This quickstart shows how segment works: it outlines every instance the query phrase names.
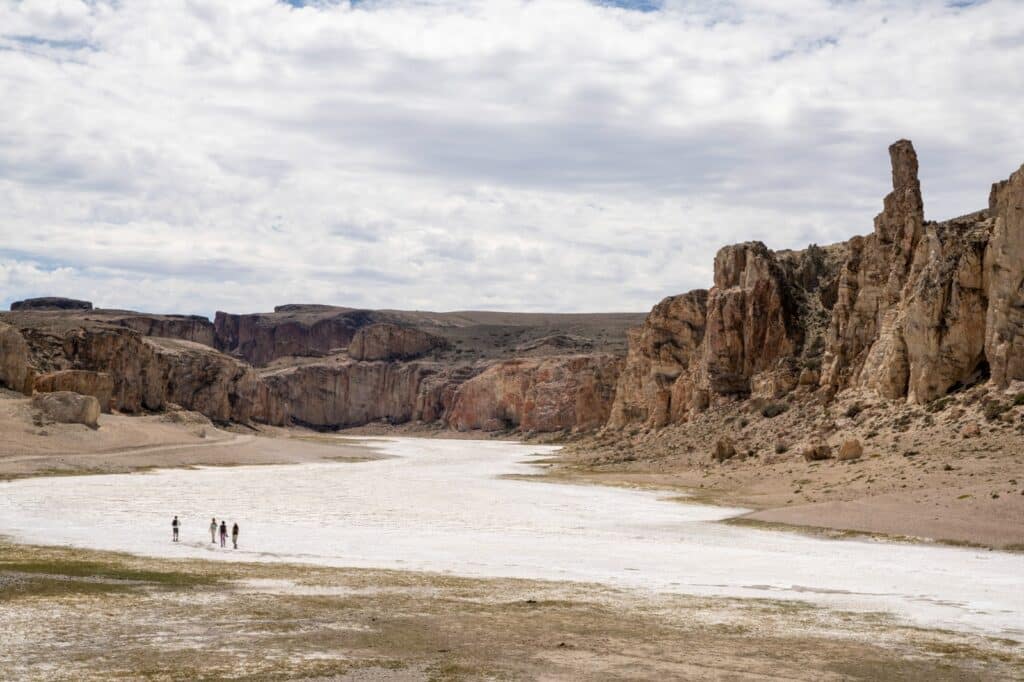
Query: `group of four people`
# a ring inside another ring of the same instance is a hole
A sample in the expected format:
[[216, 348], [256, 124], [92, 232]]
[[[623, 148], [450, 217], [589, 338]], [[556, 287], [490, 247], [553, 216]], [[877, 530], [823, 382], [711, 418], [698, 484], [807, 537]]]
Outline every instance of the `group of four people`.
[[[217, 534], [219, 529], [220, 543], [220, 547], [225, 547], [228, 533], [226, 522], [223, 520], [218, 524], [215, 518], [211, 518], [211, 523], [209, 527], [211, 535], [211, 543], [215, 543]], [[179, 536], [180, 522], [176, 514], [172, 521], [172, 542], [179, 542]], [[234, 522], [231, 532], [231, 537], [234, 549], [238, 549], [239, 525]]]

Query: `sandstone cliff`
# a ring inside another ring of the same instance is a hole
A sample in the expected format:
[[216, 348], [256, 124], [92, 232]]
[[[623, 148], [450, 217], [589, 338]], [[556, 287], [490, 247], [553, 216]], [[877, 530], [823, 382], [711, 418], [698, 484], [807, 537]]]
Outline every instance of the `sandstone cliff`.
[[588, 355], [498, 362], [458, 387], [450, 409], [445, 418], [450, 427], [460, 430], [482, 430], [489, 431], [518, 429], [524, 431], [592, 430], [604, 425], [608, 418], [621, 363], [618, 357], [607, 355]]
[[[43, 373], [36, 387], [39, 391], [70, 390], [98, 397], [105, 402], [103, 407], [131, 413], [163, 409], [172, 402], [216, 420], [283, 424], [288, 419], [277, 399], [252, 367], [203, 345], [174, 339], [149, 338], [129, 328], [74, 317], [26, 312], [8, 315], [8, 319], [16, 329], [27, 347], [27, 376]], [[4, 359], [17, 356], [4, 352]]]
[[777, 399], [793, 391], [823, 390], [829, 395], [852, 388], [865, 388], [884, 398], [923, 403], [939, 398], [955, 387], [990, 378], [999, 386], [1024, 377], [1024, 186], [1024, 168], [992, 188], [989, 209], [943, 222], [925, 222], [916, 155], [910, 142], [902, 139], [890, 147], [893, 191], [885, 197], [872, 234], [828, 247], [812, 246], [801, 252], [772, 252], [758, 242], [724, 247], [715, 258], [714, 288], [667, 298], [652, 310], [644, 324], [630, 335], [627, 361], [620, 377], [609, 423], [616, 428], [635, 422], [655, 426], [681, 422], [714, 403], [752, 396]]

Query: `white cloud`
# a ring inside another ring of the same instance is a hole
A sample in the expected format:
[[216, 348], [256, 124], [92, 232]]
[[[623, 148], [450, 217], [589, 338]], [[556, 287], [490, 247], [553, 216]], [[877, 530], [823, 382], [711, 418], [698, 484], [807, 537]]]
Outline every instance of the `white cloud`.
[[943, 3], [740, 0], [730, 3], [664, 2], [660, 11], [638, 12], [575, 0], [329, 3], [297, 9], [275, 0], [95, 2], [24, 0], [0, 5], [0, 299], [87, 292], [98, 305], [209, 314], [216, 308], [242, 312], [298, 301], [381, 307], [585, 310], [646, 309], [663, 296], [710, 283], [710, 257], [724, 243], [757, 238], [778, 249], [832, 241], [868, 231], [888, 184], [886, 145], [900, 137], [913, 138], [919, 151], [928, 217], [939, 218], [983, 207], [989, 183], [1006, 176], [1024, 160], [1018, 120], [1024, 88], [1024, 13], [1021, 2], [996, 0], [962, 8]]

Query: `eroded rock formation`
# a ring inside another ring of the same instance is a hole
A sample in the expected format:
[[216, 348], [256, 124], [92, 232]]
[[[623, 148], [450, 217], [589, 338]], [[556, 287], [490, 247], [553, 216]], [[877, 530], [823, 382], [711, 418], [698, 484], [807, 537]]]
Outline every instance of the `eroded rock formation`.
[[459, 386], [446, 421], [453, 428], [460, 430], [495, 430], [518, 429], [525, 431], [592, 430], [604, 425], [608, 418], [621, 363], [619, 358], [608, 355], [583, 355], [498, 362]]
[[33, 392], [34, 370], [31, 364], [29, 347], [22, 335], [16, 328], [0, 322], [0, 386], [29, 395]]
[[993, 187], [988, 209], [943, 222], [925, 222], [916, 155], [910, 141], [900, 140], [890, 147], [893, 191], [885, 197], [872, 234], [827, 247], [812, 246], [801, 252], [772, 252], [758, 242], [724, 247], [715, 258], [714, 288], [665, 299], [652, 310], [643, 326], [631, 334], [627, 360], [619, 382], [609, 425], [617, 428], [633, 422], [656, 426], [682, 421], [716, 401], [755, 396], [778, 399], [793, 391], [825, 390], [830, 395], [851, 388], [868, 388], [884, 398], [923, 403], [939, 398], [955, 387], [984, 379], [987, 371], [999, 386], [1024, 375], [1024, 168]]

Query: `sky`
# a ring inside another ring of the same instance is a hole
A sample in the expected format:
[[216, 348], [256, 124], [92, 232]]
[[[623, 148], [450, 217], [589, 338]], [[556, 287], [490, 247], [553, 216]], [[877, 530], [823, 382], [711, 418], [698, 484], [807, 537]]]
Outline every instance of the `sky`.
[[1024, 162], [1024, 0], [973, 2], [853, 0], [448, 0], [285, 1], [281, 0], [0, 0], [0, 305], [41, 294], [85, 298], [103, 307], [197, 314], [265, 311], [285, 302], [427, 310], [646, 311], [665, 296], [711, 285], [713, 253], [728, 243], [759, 239], [775, 250], [829, 243], [868, 233], [890, 183], [887, 145], [900, 138], [912, 138], [919, 156], [927, 219], [944, 219], [985, 207], [990, 183], [1006, 177]]

